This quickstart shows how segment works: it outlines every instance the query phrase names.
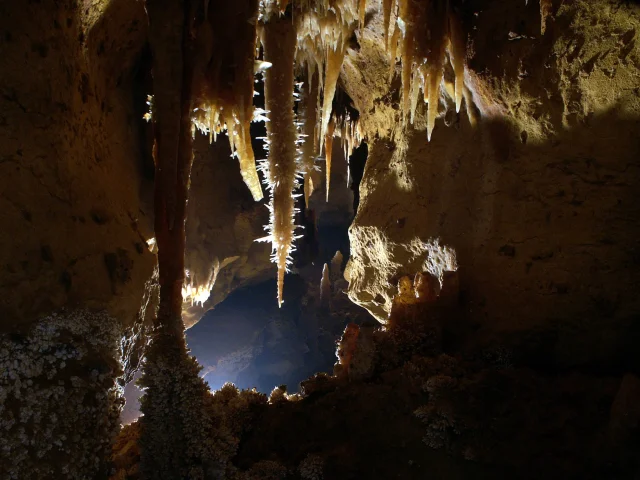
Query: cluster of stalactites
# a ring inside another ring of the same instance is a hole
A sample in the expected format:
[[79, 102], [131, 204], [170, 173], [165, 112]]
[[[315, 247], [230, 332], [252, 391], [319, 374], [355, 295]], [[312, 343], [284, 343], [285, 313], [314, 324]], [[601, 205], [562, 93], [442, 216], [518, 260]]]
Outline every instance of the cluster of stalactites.
[[[327, 178], [327, 199], [329, 188], [329, 178], [331, 158], [331, 145], [335, 123], [332, 126], [332, 105], [340, 73], [345, 56], [349, 39], [358, 25], [363, 26], [367, 0], [320, 0], [316, 2], [302, 3], [297, 15], [297, 50], [296, 57], [299, 64], [306, 64], [311, 78], [311, 72], [318, 72], [318, 90], [310, 83], [308, 112], [312, 106], [313, 96], [318, 95], [317, 112], [315, 113], [313, 130], [319, 155], [325, 150]], [[306, 114], [305, 124], [312, 115]], [[305, 194], [310, 194], [309, 190], [305, 190]], [[305, 178], [305, 184], [309, 183]]]
[[[313, 173], [317, 171], [315, 161], [320, 153], [319, 145], [324, 142], [325, 150], [326, 197], [327, 201], [329, 196], [333, 141], [335, 135], [340, 136], [344, 157], [347, 162], [354, 149], [358, 147], [363, 139], [358, 119], [352, 119], [349, 113], [341, 114], [334, 112], [330, 118], [322, 143], [318, 134], [322, 129], [318, 115], [321, 110], [320, 99], [319, 73], [314, 63], [307, 63], [307, 70], [303, 69], [304, 79], [301, 85], [302, 89], [301, 101], [298, 109], [303, 131], [302, 135], [303, 141], [301, 163], [301, 169], [304, 180], [305, 207], [309, 207], [309, 199], [314, 189], [314, 178]], [[347, 169], [347, 185], [349, 185], [349, 169]]]
[[392, 75], [395, 71], [395, 61], [397, 56], [401, 58], [402, 112], [404, 121], [413, 123], [421, 89], [423, 100], [428, 104], [427, 121], [427, 136], [430, 141], [437, 116], [441, 85], [447, 54], [455, 75], [455, 84], [452, 89], [457, 112], [460, 111], [463, 97], [468, 97], [464, 83], [465, 59], [465, 41], [459, 19], [450, 0], [434, 0], [427, 2], [420, 2], [412, 0], [397, 0], [398, 12], [392, 35], [389, 35], [391, 15], [394, 0], [383, 0], [384, 37], [391, 57]]
[[295, 238], [294, 209], [294, 191], [297, 185], [297, 176], [300, 171], [300, 151], [298, 147], [301, 141], [294, 115], [294, 62], [296, 42], [296, 30], [290, 19], [275, 17], [261, 27], [261, 40], [264, 51], [264, 58], [273, 65], [264, 73], [265, 105], [269, 115], [266, 144], [268, 151], [268, 159], [260, 165], [265, 174], [265, 181], [270, 194], [270, 223], [266, 228], [269, 235], [259, 240], [272, 242], [272, 259], [277, 266], [278, 302], [281, 307], [283, 300], [284, 276], [291, 262], [291, 255]]
[[[359, 121], [357, 120], [352, 120], [348, 114], [344, 116], [337, 116], [334, 114], [331, 118], [325, 136], [325, 151], [326, 193], [326, 202], [329, 198], [333, 142], [333, 138], [337, 133], [341, 138], [341, 146], [343, 150], [345, 160], [348, 164], [351, 155], [354, 149], [360, 145], [362, 138]], [[349, 186], [350, 178], [350, 170], [347, 164], [347, 186]]]
[[309, 208], [309, 199], [314, 189], [314, 185], [313, 174], [316, 170], [315, 162], [319, 154], [319, 143], [318, 139], [319, 125], [318, 113], [320, 110], [320, 87], [319, 83], [321, 76], [316, 69], [316, 63], [308, 63], [302, 87], [301, 101], [298, 107], [299, 116], [303, 124], [303, 138], [301, 166], [304, 179], [304, 188], [305, 206]]
[[232, 154], [238, 158], [243, 179], [256, 201], [264, 198], [256, 168], [256, 164], [250, 136], [250, 125], [252, 121], [262, 119], [261, 112], [255, 110], [253, 105], [254, 85], [254, 74], [268, 66], [268, 63], [255, 61], [256, 41], [256, 20], [258, 13], [258, 0], [239, 0], [232, 2], [225, 2], [221, 0], [210, 0], [205, 3], [204, 16], [198, 24], [195, 43], [197, 49], [194, 79], [198, 82], [195, 89], [193, 121], [196, 128], [209, 135], [210, 141], [214, 141], [219, 133], [226, 130], [230, 143]]
[[[362, 141], [362, 133], [359, 120], [357, 119], [352, 119], [348, 113], [344, 116], [336, 117], [336, 130], [340, 135], [343, 152], [348, 166], [350, 157], [355, 149], [359, 147]], [[347, 167], [347, 186], [349, 186], [350, 180], [350, 169]]]

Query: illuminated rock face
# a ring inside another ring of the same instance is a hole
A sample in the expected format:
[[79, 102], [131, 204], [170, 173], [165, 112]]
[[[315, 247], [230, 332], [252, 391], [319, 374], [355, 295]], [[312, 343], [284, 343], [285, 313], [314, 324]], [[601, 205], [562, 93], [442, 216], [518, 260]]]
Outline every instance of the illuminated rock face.
[[[497, 2], [486, 2], [480, 14], [461, 18], [475, 50], [468, 54], [466, 78], [479, 115], [474, 128], [467, 115], [455, 115], [455, 101], [444, 94], [431, 143], [424, 137], [428, 112], [419, 104], [412, 129], [399, 127], [400, 119], [402, 94], [390, 102], [381, 46], [383, 20], [375, 18], [360, 40], [360, 52], [345, 59], [345, 87], [361, 114], [360, 123], [368, 139], [377, 134], [380, 140], [369, 143], [369, 154], [360, 191], [360, 206], [351, 228], [350, 297], [383, 321], [387, 318], [395, 275], [414, 275], [420, 266], [412, 264], [411, 241], [437, 238], [455, 251], [460, 271], [461, 299], [472, 317], [489, 329], [525, 329], [551, 321], [583, 332], [584, 343], [575, 352], [558, 354], [569, 363], [588, 357], [604, 331], [612, 334], [601, 355], [615, 355], [631, 316], [640, 312], [640, 304], [632, 286], [638, 284], [638, 211], [634, 197], [640, 178], [635, 166], [638, 150], [635, 127], [640, 111], [637, 95], [629, 93], [640, 86], [636, 65], [621, 58], [638, 58], [638, 48], [630, 39], [638, 21], [637, 8], [626, 8], [606, 19], [603, 12], [615, 11], [607, 1], [601, 11], [581, 2], [554, 10], [553, 20], [547, 18], [545, 35], [540, 37], [539, 4], [513, 2], [504, 13]], [[499, 19], [505, 32], [490, 40], [484, 33]]]

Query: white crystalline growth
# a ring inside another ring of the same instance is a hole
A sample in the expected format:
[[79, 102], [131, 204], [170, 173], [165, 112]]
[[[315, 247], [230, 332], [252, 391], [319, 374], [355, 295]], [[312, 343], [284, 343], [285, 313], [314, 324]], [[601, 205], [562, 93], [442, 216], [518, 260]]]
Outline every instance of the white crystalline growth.
[[106, 314], [83, 311], [75, 311], [51, 315], [40, 320], [28, 333], [0, 336], [0, 478], [16, 479], [39, 478], [56, 478], [75, 479], [98, 478], [108, 473], [106, 462], [110, 455], [111, 441], [119, 426], [119, 417], [123, 402], [122, 390], [116, 379], [121, 375], [120, 346], [123, 337], [117, 321]]

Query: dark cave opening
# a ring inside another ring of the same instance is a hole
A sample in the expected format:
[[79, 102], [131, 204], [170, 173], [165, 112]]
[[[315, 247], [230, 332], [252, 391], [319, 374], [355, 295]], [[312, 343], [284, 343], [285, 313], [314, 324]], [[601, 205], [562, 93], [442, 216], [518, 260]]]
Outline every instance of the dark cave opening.
[[[349, 256], [348, 229], [354, 217], [358, 202], [357, 194], [368, 152], [364, 143], [346, 160], [340, 142], [334, 142], [330, 200], [325, 200], [324, 157], [317, 158], [317, 165], [322, 171], [323, 182], [313, 191], [306, 209], [303, 194], [296, 199], [298, 232], [301, 236], [296, 242], [292, 272], [285, 277], [284, 303], [281, 309], [274, 300], [276, 281], [271, 279], [239, 289], [206, 314], [199, 323], [187, 331], [187, 341], [192, 353], [203, 367], [202, 375], [213, 390], [218, 389], [228, 381], [240, 388], [254, 388], [268, 394], [275, 386], [286, 385], [289, 393], [298, 392], [300, 382], [319, 372], [331, 373], [336, 359], [336, 344], [348, 323], [360, 323], [373, 320], [368, 312], [350, 301], [346, 294], [348, 284], [343, 278], [343, 271]], [[320, 283], [324, 263], [329, 265], [338, 251], [344, 257], [338, 269], [334, 261], [331, 273], [331, 297], [329, 309], [320, 302]], [[333, 104], [334, 115], [358, 120], [359, 114], [343, 88], [339, 88]], [[254, 106], [264, 109], [264, 82], [259, 76], [255, 83]], [[259, 139], [267, 135], [264, 123], [256, 122], [251, 125], [253, 139]], [[267, 156], [262, 140], [254, 140], [253, 145], [257, 160]], [[303, 193], [301, 184], [297, 193]]]
[[[367, 311], [351, 302], [346, 295], [347, 283], [342, 276], [349, 254], [348, 229], [353, 219], [353, 182], [347, 188], [347, 163], [340, 156], [343, 150], [336, 144], [334, 150], [337, 160], [332, 173], [332, 190], [329, 203], [325, 201], [324, 185], [317, 189], [311, 197], [309, 209], [303, 208], [303, 197], [299, 197], [297, 224], [305, 227], [299, 232], [303, 235], [296, 243], [292, 272], [285, 277], [284, 302], [281, 309], [274, 300], [276, 281], [271, 279], [239, 289], [206, 314], [200, 322], [187, 331], [187, 340], [192, 353], [203, 367], [202, 374], [213, 390], [218, 389], [227, 382], [232, 382], [240, 388], [254, 388], [268, 394], [275, 386], [286, 385], [289, 393], [298, 392], [300, 382], [319, 372], [331, 373], [336, 359], [336, 344], [348, 323], [361, 323], [373, 320]], [[331, 299], [328, 310], [320, 301], [320, 283], [324, 263], [329, 264], [339, 250], [343, 257], [339, 271], [333, 263], [331, 274]], [[354, 170], [360, 169], [360, 176], [365, 159], [360, 152]]]
[[354, 198], [353, 203], [353, 207], [354, 213], [357, 213], [360, 200], [360, 192], [359, 188], [364, 174], [364, 170], [368, 155], [368, 147], [367, 143], [363, 141], [353, 152], [349, 159], [349, 165], [351, 180], [350, 188], [352, 189]]

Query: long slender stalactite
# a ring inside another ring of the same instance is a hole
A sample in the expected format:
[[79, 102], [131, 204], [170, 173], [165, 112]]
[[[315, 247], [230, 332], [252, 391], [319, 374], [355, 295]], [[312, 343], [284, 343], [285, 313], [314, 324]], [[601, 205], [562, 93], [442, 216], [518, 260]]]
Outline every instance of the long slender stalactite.
[[304, 143], [302, 147], [302, 166], [304, 178], [304, 186], [305, 206], [309, 208], [309, 199], [313, 191], [313, 186], [312, 173], [315, 168], [315, 161], [318, 155], [317, 127], [318, 117], [319, 75], [315, 67], [315, 63], [309, 63], [309, 67], [306, 74], [306, 81], [303, 86], [303, 95], [300, 103], [301, 107], [301, 118], [303, 122], [303, 127]]
[[290, 263], [294, 237], [294, 204], [293, 191], [296, 184], [296, 175], [298, 170], [296, 141], [298, 136], [294, 122], [294, 62], [296, 43], [296, 29], [290, 17], [270, 17], [263, 27], [261, 39], [264, 50], [264, 59], [273, 65], [265, 73], [265, 105], [270, 117], [267, 126], [268, 161], [264, 164], [267, 178], [267, 186], [271, 193], [270, 211], [271, 219], [268, 239], [272, 244], [272, 256], [278, 268], [278, 304], [282, 305], [283, 297], [284, 277]]
[[335, 119], [331, 118], [329, 122], [325, 136], [325, 158], [326, 164], [325, 168], [326, 176], [326, 201], [328, 202], [329, 198], [331, 171], [333, 151], [333, 140], [335, 129]]

